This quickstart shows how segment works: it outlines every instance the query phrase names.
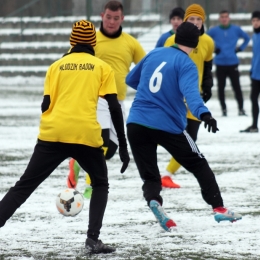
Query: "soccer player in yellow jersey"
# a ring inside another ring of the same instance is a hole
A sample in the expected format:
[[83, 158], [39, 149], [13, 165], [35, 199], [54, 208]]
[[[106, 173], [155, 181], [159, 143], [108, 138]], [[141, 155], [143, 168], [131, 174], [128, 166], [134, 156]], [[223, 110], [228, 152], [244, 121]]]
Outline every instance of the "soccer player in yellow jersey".
[[[199, 29], [201, 33], [198, 45], [189, 55], [197, 67], [198, 71], [199, 81], [199, 85], [198, 87], [201, 93], [201, 95], [205, 103], [210, 99], [212, 94], [211, 89], [213, 85], [212, 71], [212, 64], [214, 48], [214, 43], [211, 37], [204, 33], [204, 28], [203, 24], [206, 17], [204, 9], [200, 5], [196, 4], [192, 4], [186, 9], [185, 13], [184, 20], [192, 23], [196, 25]], [[165, 172], [161, 175], [162, 179], [162, 186], [166, 188], [178, 188], [181, 186], [172, 181], [171, 175], [175, 173], [179, 169], [180, 165], [173, 157], [169, 163], [167, 167]], [[196, 141], [198, 132], [200, 125], [201, 121], [194, 116], [192, 114], [188, 108], [187, 115], [187, 131], [194, 141]], [[172, 46], [175, 42], [175, 35], [174, 35], [167, 39], [164, 46]]]
[[[145, 55], [145, 51], [137, 40], [130, 35], [122, 31], [122, 27], [121, 25], [124, 19], [122, 4], [118, 1], [110, 1], [105, 5], [104, 10], [101, 14], [102, 20], [100, 29], [97, 33], [97, 43], [95, 47], [95, 56], [108, 63], [112, 68], [114, 70], [118, 96], [117, 97], [122, 109], [123, 115], [125, 110], [123, 101], [126, 97], [127, 89], [125, 78], [129, 71], [132, 63], [138, 63]], [[102, 128], [102, 135], [104, 142], [103, 148], [105, 156], [107, 160], [113, 157], [118, 147], [118, 142], [115, 130], [109, 113], [107, 100], [99, 99], [98, 104], [98, 111], [97, 109], [98, 121]], [[76, 187], [78, 180], [79, 171], [80, 169], [76, 161], [72, 158], [70, 161], [70, 170], [67, 183], [69, 187]], [[91, 187], [87, 186], [84, 195], [88, 199], [91, 195]], [[87, 174], [87, 179], [86, 181], [89, 186], [90, 180]]]
[[108, 64], [95, 56], [93, 47], [96, 43], [96, 33], [94, 25], [90, 22], [81, 19], [73, 25], [70, 41], [72, 48], [70, 52], [50, 66], [47, 72], [44, 85], [44, 95], [42, 105], [42, 113], [40, 122], [38, 140], [29, 163], [23, 175], [7, 193], [0, 202], [0, 227], [4, 226], [6, 222], [44, 180], [67, 158], [72, 157], [78, 161], [80, 165], [91, 177], [93, 190], [89, 208], [89, 222], [85, 246], [89, 253], [114, 253], [115, 248], [103, 244], [101, 240], [98, 240], [107, 202], [109, 184], [105, 158], [101, 147], [103, 143], [101, 132], [101, 127], [97, 120], [96, 110], [99, 97], [105, 98], [108, 102], [111, 115], [117, 133], [119, 144], [119, 154], [123, 165], [121, 169], [122, 174], [127, 167], [130, 159], [128, 153], [122, 112], [117, 99], [117, 92], [113, 70]]

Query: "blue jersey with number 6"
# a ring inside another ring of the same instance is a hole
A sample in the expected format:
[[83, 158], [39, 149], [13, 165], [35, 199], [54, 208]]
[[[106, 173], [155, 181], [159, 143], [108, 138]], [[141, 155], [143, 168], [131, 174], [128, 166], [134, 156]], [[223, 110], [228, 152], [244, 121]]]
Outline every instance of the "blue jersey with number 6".
[[161, 48], [156, 48], [143, 58], [130, 72], [126, 78], [126, 84], [137, 90], [136, 95], [128, 116], [127, 123], [134, 123], [175, 134], [179, 134], [183, 132], [186, 127], [187, 122], [186, 115], [187, 109], [183, 99], [185, 99], [192, 114], [199, 118], [202, 113], [209, 112], [207, 108], [204, 104], [198, 90], [198, 72], [196, 66], [186, 53], [175, 47], [163, 47]]

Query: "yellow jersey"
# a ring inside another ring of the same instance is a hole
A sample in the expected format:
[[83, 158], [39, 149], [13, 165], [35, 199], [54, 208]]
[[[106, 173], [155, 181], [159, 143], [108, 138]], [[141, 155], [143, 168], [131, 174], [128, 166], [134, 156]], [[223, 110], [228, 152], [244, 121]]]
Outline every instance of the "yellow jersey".
[[46, 74], [44, 86], [44, 95], [50, 95], [50, 107], [41, 116], [38, 139], [45, 141], [69, 143], [87, 145], [93, 147], [100, 147], [104, 144], [101, 135], [101, 127], [97, 120], [97, 107], [98, 97], [117, 93], [114, 72], [110, 66], [100, 59], [88, 53], [81, 52], [77, 53], [74, 52], [54, 62], [49, 68]]
[[[199, 42], [197, 47], [193, 49], [193, 50], [189, 55], [189, 56], [193, 61], [195, 63], [198, 70], [199, 84], [198, 88], [201, 93], [201, 88], [203, 76], [204, 68], [204, 63], [213, 59], [214, 46], [214, 42], [212, 38], [206, 34], [204, 32], [199, 38]], [[167, 39], [164, 45], [165, 47], [174, 45], [175, 43], [175, 35], [173, 35]], [[187, 114], [187, 118], [198, 120], [197, 118], [193, 116], [189, 110], [188, 110]]]
[[129, 34], [122, 32], [120, 36], [116, 38], [110, 38], [104, 35], [101, 31], [97, 31], [96, 36], [97, 40], [97, 44], [94, 48], [95, 52], [95, 56], [101, 59], [110, 65], [114, 71], [118, 95], [118, 100], [124, 100], [126, 96], [127, 90], [127, 86], [125, 82], [126, 75], [128, 74], [132, 61], [136, 64], [146, 55], [145, 51], [137, 40]]

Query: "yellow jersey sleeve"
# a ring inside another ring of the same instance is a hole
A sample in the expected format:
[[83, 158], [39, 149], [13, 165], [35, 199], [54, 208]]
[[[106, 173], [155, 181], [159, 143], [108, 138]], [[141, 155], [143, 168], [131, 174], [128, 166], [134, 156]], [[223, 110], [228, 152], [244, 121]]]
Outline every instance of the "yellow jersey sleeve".
[[146, 54], [143, 48], [140, 44], [136, 39], [133, 39], [134, 49], [133, 62], [136, 64], [141, 61]]
[[104, 69], [101, 86], [99, 92], [99, 96], [103, 97], [104, 96], [107, 94], [117, 94], [117, 91], [115, 79], [114, 72], [108, 64], [106, 64]]
[[205, 57], [205, 61], [209, 61], [213, 59], [213, 55], [215, 47], [213, 39], [209, 36], [210, 35], [205, 34], [204, 39], [205, 39], [204, 41], [206, 42], [208, 50], [206, 53]]
[[164, 47], [168, 47], [174, 45], [175, 41], [175, 34], [171, 36], [166, 40], [165, 44], [164, 42]]

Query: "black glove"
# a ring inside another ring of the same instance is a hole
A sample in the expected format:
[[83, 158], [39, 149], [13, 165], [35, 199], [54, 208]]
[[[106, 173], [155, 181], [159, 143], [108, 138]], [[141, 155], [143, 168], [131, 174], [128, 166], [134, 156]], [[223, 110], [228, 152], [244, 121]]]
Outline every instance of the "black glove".
[[217, 127], [217, 121], [213, 118], [212, 118], [210, 113], [202, 113], [200, 117], [202, 118], [200, 119], [206, 123], [204, 125], [206, 129], [208, 126], [208, 132], [210, 132], [210, 131], [214, 133], [215, 133], [220, 130]]
[[237, 48], [236, 46], [235, 53], [240, 52], [241, 52], [241, 50], [238, 46]]
[[216, 55], [217, 55], [222, 51], [218, 48], [215, 48], [215, 51], [214, 51]]
[[130, 161], [129, 152], [128, 154], [127, 146], [122, 146], [124, 147], [119, 147], [119, 154], [120, 158], [123, 163], [122, 167], [120, 171], [122, 173], [124, 173], [126, 169], [127, 168]]
[[205, 103], [211, 98], [212, 94], [211, 87], [209, 86], [203, 86], [202, 89], [203, 90], [202, 94], [202, 98]]

